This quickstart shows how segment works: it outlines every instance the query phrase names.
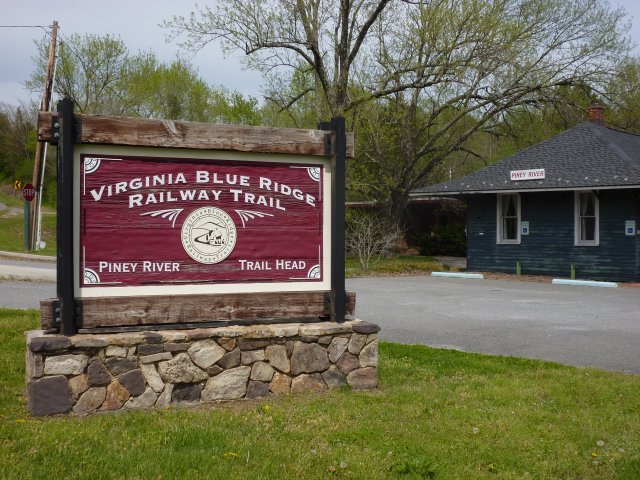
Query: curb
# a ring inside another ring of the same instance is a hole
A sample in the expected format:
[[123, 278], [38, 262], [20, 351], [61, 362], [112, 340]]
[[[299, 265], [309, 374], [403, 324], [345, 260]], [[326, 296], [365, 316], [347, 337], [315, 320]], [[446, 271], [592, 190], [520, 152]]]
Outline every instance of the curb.
[[56, 257], [24, 253], [9, 252], [5, 251], [0, 251], [0, 258], [4, 258], [18, 260], [26, 260], [40, 262], [56, 262]]
[[441, 277], [457, 278], [480, 279], [484, 279], [483, 274], [464, 273], [452, 272], [432, 272], [430, 276]]
[[613, 282], [582, 280], [555, 279], [553, 279], [551, 283], [553, 284], [566, 285], [583, 286], [600, 287], [613, 288], [617, 288], [618, 284]]

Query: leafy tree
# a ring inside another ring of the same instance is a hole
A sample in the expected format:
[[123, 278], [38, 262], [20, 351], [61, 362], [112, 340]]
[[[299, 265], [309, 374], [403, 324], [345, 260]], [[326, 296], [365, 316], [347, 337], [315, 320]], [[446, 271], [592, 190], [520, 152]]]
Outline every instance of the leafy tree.
[[33, 159], [35, 154], [36, 136], [34, 109], [23, 104], [15, 107], [0, 102], [0, 177], [6, 181], [12, 182], [17, 179], [26, 180], [31, 179]]
[[220, 41], [227, 52], [244, 51], [248, 65], [266, 72], [294, 71], [287, 77], [292, 88], [278, 103], [288, 110], [308, 95], [315, 95], [316, 113], [326, 109], [332, 116], [352, 112], [354, 123], [364, 119], [364, 135], [358, 137], [358, 157], [352, 170], [361, 186], [369, 184], [371, 195], [384, 201], [390, 216], [401, 224], [410, 191], [429, 182], [432, 174], [452, 160], [483, 157], [472, 145], [478, 136], [500, 124], [511, 110], [563, 102], [559, 87], [577, 85], [603, 86], [615, 70], [616, 62], [628, 52], [628, 42], [621, 31], [624, 12], [611, 9], [605, 0], [433, 0], [429, 1], [299, 0], [218, 0], [215, 9], [204, 6], [187, 17], [176, 17], [166, 25], [176, 34], [186, 34], [185, 46], [198, 51], [210, 41]]
[[[168, 64], [159, 61], [154, 53], [148, 52], [131, 55], [121, 39], [110, 36], [84, 35], [70, 35], [61, 45], [54, 92], [57, 97], [67, 96], [73, 99], [79, 113], [134, 116], [164, 119], [250, 124], [260, 123], [259, 106], [257, 100], [222, 88], [215, 89], [209, 86], [189, 63], [179, 58]], [[43, 74], [46, 64], [48, 46], [44, 40], [38, 43], [38, 56], [34, 58], [34, 71], [25, 85], [33, 91], [39, 92], [44, 81]]]
[[[111, 36], [85, 35], [73, 34], [60, 43], [54, 88], [54, 93], [61, 98], [66, 96], [72, 98], [79, 113], [114, 114], [122, 114], [124, 105], [121, 84], [121, 75], [130, 53], [122, 40]], [[43, 84], [46, 70], [48, 51], [48, 42], [44, 39], [38, 43], [38, 54], [34, 59], [34, 71], [25, 85], [33, 91], [40, 92]]]
[[120, 74], [119, 87], [121, 91], [122, 107], [122, 114], [139, 116], [147, 118], [158, 118], [178, 120], [208, 121], [210, 117], [209, 106], [210, 88], [198, 75], [191, 65], [182, 60], [178, 59], [167, 65], [160, 63], [152, 53], [135, 55], [127, 59]]
[[607, 106], [605, 117], [607, 123], [616, 128], [636, 133], [640, 133], [640, 91], [637, 89], [640, 84], [640, 58], [636, 57], [628, 57], [608, 84], [605, 91], [601, 97], [601, 103]]

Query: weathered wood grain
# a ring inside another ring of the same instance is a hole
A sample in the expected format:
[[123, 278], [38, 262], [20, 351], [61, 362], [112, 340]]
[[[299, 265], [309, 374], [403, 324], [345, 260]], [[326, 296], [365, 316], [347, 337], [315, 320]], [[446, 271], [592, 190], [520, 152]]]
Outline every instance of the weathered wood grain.
[[[209, 150], [226, 150], [247, 152], [297, 154], [327, 156], [325, 146], [332, 133], [327, 131], [218, 124], [120, 117], [112, 117], [76, 114], [81, 126], [79, 143], [96, 144], [105, 144]], [[52, 112], [39, 112], [38, 127], [38, 140], [42, 142], [52, 141]], [[347, 157], [354, 158], [354, 133], [347, 133]]]
[[[86, 329], [102, 327], [133, 326], [175, 324], [193, 324], [220, 321], [226, 321], [288, 319], [306, 319], [315, 320], [329, 316], [328, 292], [322, 291], [312, 292], [288, 292], [170, 296], [112, 297], [77, 299], [78, 327]], [[54, 319], [54, 312], [58, 305], [58, 299], [41, 300], [41, 329], [57, 328]], [[355, 293], [347, 291], [347, 316], [353, 316], [355, 312]]]

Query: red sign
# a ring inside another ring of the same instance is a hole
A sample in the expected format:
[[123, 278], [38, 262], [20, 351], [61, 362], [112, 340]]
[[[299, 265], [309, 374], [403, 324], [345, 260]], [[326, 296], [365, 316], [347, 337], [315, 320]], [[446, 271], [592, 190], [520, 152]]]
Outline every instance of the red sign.
[[24, 186], [23, 191], [23, 195], [24, 199], [28, 202], [30, 202], [34, 199], [36, 191], [34, 187], [31, 183], [28, 183]]
[[317, 283], [323, 281], [324, 235], [324, 169], [322, 163], [289, 163], [208, 159], [162, 158], [80, 155], [80, 225], [79, 260], [81, 288], [141, 286], [179, 286], [187, 284], [271, 283], [290, 282]]

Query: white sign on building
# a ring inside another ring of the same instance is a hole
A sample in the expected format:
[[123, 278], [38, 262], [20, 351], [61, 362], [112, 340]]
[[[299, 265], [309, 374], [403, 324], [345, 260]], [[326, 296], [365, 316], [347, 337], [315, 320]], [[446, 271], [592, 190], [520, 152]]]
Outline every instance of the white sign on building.
[[534, 180], [545, 179], [545, 169], [530, 169], [524, 170], [510, 171], [510, 181]]

